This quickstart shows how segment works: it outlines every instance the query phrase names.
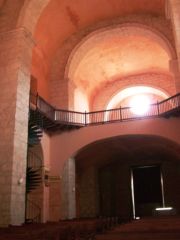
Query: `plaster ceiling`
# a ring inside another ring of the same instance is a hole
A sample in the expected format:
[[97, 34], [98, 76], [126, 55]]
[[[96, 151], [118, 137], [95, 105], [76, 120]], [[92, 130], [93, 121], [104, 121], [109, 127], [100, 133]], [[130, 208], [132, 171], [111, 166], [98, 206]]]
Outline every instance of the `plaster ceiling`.
[[51, 0], [47, 6], [44, 10], [38, 22], [34, 37], [35, 37], [37, 43], [43, 54], [50, 62], [56, 50], [62, 42], [74, 33], [91, 25], [103, 20], [109, 20], [117, 17], [122, 16], [129, 14], [151, 14], [155, 16], [165, 16], [165, 0], [152, 0], [154, 1], [146, 0], [93, 0], [89, 1], [81, 0]]
[[[115, 80], [121, 77], [138, 74], [146, 72], [168, 72], [168, 62], [169, 58], [167, 53], [157, 42], [138, 34], [121, 37], [106, 35], [102, 41], [94, 42], [95, 38], [92, 41], [91, 48], [87, 49], [86, 53], [78, 63], [71, 79], [87, 96], [92, 97], [92, 93], [100, 90], [102, 85]], [[104, 20], [108, 21], [118, 17], [130, 14], [150, 14], [154, 16], [165, 16], [165, 0], [90, 0], [92, 1], [79, 0], [75, 1], [71, 0], [51, 0], [43, 12], [38, 22], [35, 33], [35, 37], [39, 51], [43, 57], [43, 59], [46, 63], [47, 69], [51, 66], [57, 50], [61, 45], [67, 39], [73, 34], [92, 25]]]
[[117, 38], [117, 36], [114, 36], [109, 33], [105, 36], [97, 43], [95, 40], [96, 37], [92, 38], [91, 41], [90, 47], [86, 49], [86, 54], [80, 59], [73, 75], [71, 79], [75, 82], [76, 86], [81, 86], [81, 88], [90, 94], [95, 88], [106, 82], [111, 82], [130, 75], [136, 75], [149, 72], [151, 73], [156, 72], [167, 73], [169, 70], [169, 57], [167, 53], [160, 44], [153, 40], [145, 37], [136, 35], [130, 36], [124, 36]]

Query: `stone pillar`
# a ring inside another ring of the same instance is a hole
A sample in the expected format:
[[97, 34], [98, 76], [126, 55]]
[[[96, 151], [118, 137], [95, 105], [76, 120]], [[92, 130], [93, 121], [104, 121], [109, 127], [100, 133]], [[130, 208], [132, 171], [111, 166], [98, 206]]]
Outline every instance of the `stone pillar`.
[[28, 124], [29, 89], [30, 85], [30, 72], [31, 56], [33, 43], [30, 34], [22, 28], [7, 32], [0, 33], [0, 85], [1, 89], [0, 100], [0, 127], [1, 131], [0, 136], [0, 226], [12, 224], [13, 225], [19, 225], [24, 222], [25, 214], [25, 193], [26, 171], [27, 140]]
[[[169, 16], [170, 16], [173, 28], [174, 36], [176, 47], [177, 54], [178, 58], [178, 67], [180, 71], [180, 1], [178, 0], [168, 0], [168, 1], [167, 5], [168, 9], [167, 11]], [[178, 82], [177, 91], [178, 92], [180, 91], [179, 87], [179, 83]]]
[[180, 74], [178, 60], [176, 59], [171, 59], [169, 62], [169, 70], [172, 74], [174, 76], [176, 91], [178, 94], [180, 91]]
[[75, 159], [72, 157], [66, 161], [63, 171], [62, 178], [62, 203], [61, 207], [62, 209], [61, 218], [64, 219], [72, 219], [76, 217], [76, 205], [75, 186]]

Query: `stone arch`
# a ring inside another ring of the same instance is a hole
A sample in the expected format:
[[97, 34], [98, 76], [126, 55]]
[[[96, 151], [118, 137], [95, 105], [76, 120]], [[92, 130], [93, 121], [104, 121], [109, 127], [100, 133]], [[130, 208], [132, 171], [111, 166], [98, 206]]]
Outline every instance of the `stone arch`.
[[[58, 201], [54, 207], [56, 214], [51, 218], [54, 220], [58, 220], [60, 216], [63, 218], [69, 218], [73, 217], [75, 213], [75, 209], [74, 172], [74, 161], [78, 153], [84, 148], [90, 144], [110, 138], [132, 135], [136, 136], [139, 135], [147, 135], [166, 139], [178, 146], [180, 146], [180, 141], [179, 134], [180, 136], [179, 125], [179, 119], [177, 118], [166, 119], [160, 118], [150, 119], [107, 124], [102, 125], [85, 127], [78, 130], [55, 135], [51, 137], [51, 150], [50, 157], [53, 164], [51, 170], [51, 174], [55, 176], [60, 176], [61, 181], [57, 185], [54, 190], [54, 194], [58, 194], [60, 197], [63, 192], [64, 196], [63, 201], [64, 206]], [[67, 176], [71, 175], [71, 182], [66, 181]], [[69, 197], [74, 200], [68, 203], [67, 200]], [[66, 171], [64, 176], [64, 168]]]
[[[116, 108], [116, 106], [120, 104], [124, 99], [131, 96], [132, 94], [128, 93], [129, 91], [134, 89], [135, 91], [139, 89], [140, 90], [139, 93], [146, 93], [154, 94], [165, 99], [171, 96], [168, 95], [168, 94], [163, 91], [156, 88], [153, 88], [147, 85], [136, 85], [134, 86], [127, 86], [126, 88], [122, 89], [119, 91], [117, 91], [117, 93], [111, 97], [110, 101], [108, 102], [106, 106], [106, 110]], [[142, 89], [143, 87], [144, 89], [144, 90]]]
[[25, 0], [24, 4], [19, 15], [19, 18], [17, 22], [17, 27], [23, 27], [26, 29], [33, 35], [35, 28], [39, 18], [41, 15], [46, 6], [48, 5], [51, 0], [38, 0], [40, 1], [34, 0]]
[[[123, 183], [128, 185], [130, 181], [130, 174], [127, 173], [131, 166], [154, 164], [161, 164], [165, 174], [165, 168], [167, 172], [167, 165], [173, 165], [175, 169], [180, 167], [180, 146], [173, 142], [168, 140], [165, 138], [152, 135], [138, 135], [134, 136], [128, 135], [97, 141], [86, 146], [79, 151], [76, 156], [77, 159], [76, 164], [77, 164], [76, 169], [77, 189], [78, 193], [77, 198], [80, 211], [80, 216], [92, 216], [102, 214], [102, 210], [98, 205], [102, 203], [99, 198], [100, 189], [101, 183], [96, 178], [101, 176], [99, 174], [104, 167], [108, 171], [112, 171], [116, 176], [116, 169], [118, 169], [118, 175], [123, 175], [124, 177], [125, 171], [127, 177], [122, 179], [124, 179]], [[131, 202], [126, 195], [126, 201], [122, 201], [121, 204], [125, 205], [127, 201]], [[116, 210], [121, 214], [123, 207], [119, 207], [122, 209], [118, 211], [119, 206]], [[130, 207], [126, 214], [131, 212]], [[165, 203], [167, 200], [167, 194], [165, 197]], [[117, 177], [115, 182], [119, 182]], [[107, 179], [111, 181], [111, 177]], [[123, 166], [129, 166], [126, 168]]]
[[[145, 134], [141, 135], [142, 134], [133, 135], [129, 134], [129, 135], [124, 134], [126, 135], [115, 136], [117, 137], [111, 137], [104, 139], [98, 140], [94, 142], [92, 142], [83, 147], [77, 151], [74, 157], [76, 158], [81, 152], [85, 151], [89, 148], [100, 144], [103, 143], [119, 140], [117, 139], [124, 139], [122, 138], [128, 139], [130, 137], [135, 138], [137, 137], [142, 138], [146, 137], [148, 138], [152, 138], [157, 140], [157, 142], [151, 142], [151, 143], [150, 147], [148, 143], [145, 147], [146, 151], [147, 150], [152, 147], [156, 149], [157, 149], [156, 145], [158, 142], [159, 141], [163, 141], [163, 143], [161, 146], [163, 150], [164, 149], [166, 148], [166, 145], [164, 145], [166, 142], [169, 146], [173, 147], [172, 146], [176, 147], [174, 148], [175, 150], [179, 149], [180, 151], [180, 145], [176, 142], [172, 140], [168, 139], [165, 137], [160, 136], [156, 135], [152, 134], [154, 135]], [[133, 146], [136, 151], [138, 151], [141, 147], [141, 145], [135, 145]], [[118, 147], [121, 149], [121, 146]]]
[[[153, 136], [151, 135], [162, 137], [170, 140], [176, 142], [174, 143], [180, 144], [180, 140], [179, 135], [180, 135], [180, 131], [177, 130], [179, 125], [179, 119], [175, 118], [167, 119], [160, 118], [156, 119], [148, 119], [133, 121], [106, 124], [102, 125], [85, 127], [78, 130], [70, 133], [71, 137], [70, 138], [68, 133], [59, 135], [53, 136], [51, 140], [52, 140], [51, 158], [54, 163], [54, 170], [56, 174], [59, 174], [59, 170], [61, 172], [66, 161], [68, 159], [75, 156], [79, 150], [87, 145], [96, 141], [106, 139], [111, 137], [115, 137], [125, 135], [148, 135]], [[57, 156], [62, 161], [60, 162], [58, 161]], [[61, 145], [61, 148], [57, 147]]]
[[140, 74], [133, 76], [125, 77], [117, 79], [114, 80], [113, 84], [108, 84], [97, 93], [92, 102], [91, 109], [92, 111], [101, 110], [106, 108], [106, 106], [112, 97], [116, 95], [119, 91], [129, 87], [142, 86], [147, 86], [158, 89], [159, 90], [164, 92], [168, 95], [174, 95], [176, 92], [175, 87], [173, 83], [172, 78], [170, 75], [159, 73], [153, 73], [149, 72], [147, 73]]
[[[86, 133], [85, 135], [81, 132], [74, 132], [77, 137], [73, 136], [74, 139], [82, 139], [83, 144], [78, 146], [76, 151], [75, 148], [70, 154], [67, 159], [64, 159], [61, 171], [61, 177], [62, 181], [61, 188], [63, 195], [63, 199], [61, 207], [62, 211], [61, 216], [63, 218], [71, 218], [77, 216], [78, 212], [75, 195], [76, 193], [75, 177], [76, 171], [76, 159], [81, 152], [94, 145], [101, 143], [107, 142], [121, 138], [137, 137], [140, 136], [143, 138], [148, 136], [148, 137], [157, 141], [151, 141], [151, 147], [146, 143], [143, 150], [151, 152], [151, 148], [158, 152], [158, 149], [165, 151], [170, 154], [173, 153], [178, 161], [180, 158], [180, 142], [178, 138], [178, 132], [176, 137], [172, 136], [169, 136], [167, 132], [164, 135], [164, 130], [168, 127], [163, 124], [160, 120], [161, 130], [154, 121], [153, 126], [150, 130], [148, 125], [148, 121], [145, 120], [146, 130], [143, 132], [140, 128], [142, 123], [140, 120], [140, 125], [136, 126], [138, 122], [134, 123], [135, 128], [128, 132], [126, 129], [125, 125], [121, 128], [126, 130], [124, 132], [120, 131], [120, 132], [117, 131], [118, 127], [117, 124], [114, 124], [115, 130], [117, 134], [112, 134], [110, 137], [111, 129], [107, 135], [103, 133], [107, 130], [104, 129], [109, 127], [107, 125], [102, 127], [100, 131], [101, 126], [96, 127], [92, 127], [84, 129]], [[137, 154], [139, 153], [141, 146], [133, 145], [133, 151]], [[122, 151], [122, 155], [124, 152], [123, 145], [122, 147], [120, 143], [118, 146], [118, 151]], [[87, 168], [91, 166], [96, 160], [94, 160], [87, 164]], [[87, 132], [90, 138], [85, 139], [82, 135], [87, 136]], [[130, 154], [126, 157], [131, 158], [133, 154]], [[101, 137], [96, 138], [99, 132]], [[89, 159], [95, 156], [90, 154], [91, 157]], [[83, 163], [83, 166], [86, 166], [86, 163]], [[151, 130], [155, 127], [155, 131]], [[102, 147], [99, 151], [103, 151]], [[57, 138], [61, 138], [58, 135]], [[128, 152], [128, 149], [124, 150]], [[129, 123], [127, 123], [129, 128]], [[58, 169], [60, 167], [55, 167]], [[86, 161], [86, 158], [83, 159]], [[175, 161], [172, 162], [176, 163]], [[159, 131], [156, 130], [159, 129]], [[108, 152], [108, 146], [107, 149]]]

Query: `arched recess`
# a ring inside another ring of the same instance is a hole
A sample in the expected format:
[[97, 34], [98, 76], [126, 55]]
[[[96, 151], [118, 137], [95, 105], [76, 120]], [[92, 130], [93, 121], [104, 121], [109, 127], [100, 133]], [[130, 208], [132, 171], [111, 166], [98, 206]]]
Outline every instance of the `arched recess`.
[[[168, 95], [168, 94], [163, 91], [159, 90], [160, 89], [150, 87], [146, 85], [147, 86], [137, 85], [139, 86], [129, 87], [125, 88], [120, 91], [115, 95], [111, 98], [106, 107], [106, 110], [116, 108], [119, 106], [125, 107], [129, 105], [124, 106], [122, 104], [125, 100], [132, 97], [137, 94], [144, 94], [149, 95], [147, 94], [153, 95], [157, 97], [157, 100], [163, 100], [171, 96]], [[155, 103], [157, 102], [153, 102], [151, 103]]]
[[[159, 43], [162, 47], [168, 54], [170, 58], [171, 59], [175, 59], [177, 55], [175, 49], [166, 36], [159, 31], [154, 28], [150, 27], [146, 25], [135, 23], [125, 23], [123, 24], [119, 24], [103, 28], [95, 31], [91, 33], [87, 36], [79, 43], [77, 45], [70, 54], [67, 65], [66, 64], [65, 77], [67, 77], [73, 80], [73, 78], [74, 72], [83, 56], [87, 54], [87, 53], [91, 48], [92, 44], [96, 44], [100, 41], [102, 41], [103, 37], [107, 36], [108, 35], [115, 35], [120, 37], [132, 35], [138, 35], [146, 37], [155, 41]], [[94, 39], [96, 40], [92, 43], [93, 38]]]
[[76, 183], [77, 217], [90, 217], [108, 215], [114, 215], [116, 214], [120, 216], [126, 218], [132, 217], [131, 204], [131, 199], [130, 170], [131, 166], [160, 164], [164, 174], [165, 192], [164, 198], [167, 205], [171, 204], [180, 210], [180, 204], [176, 201], [172, 201], [178, 197], [179, 190], [171, 191], [172, 186], [170, 169], [174, 169], [174, 178], [179, 179], [180, 177], [178, 173], [180, 168], [180, 145], [161, 137], [150, 135], [126, 135], [118, 137], [105, 139], [102, 141], [97, 141], [86, 146], [77, 153], [76, 158]]
[[92, 106], [92, 110], [99, 110], [106, 109], [106, 107], [113, 97], [119, 92], [125, 90], [123, 89], [139, 86], [141, 86], [153, 88], [163, 92], [168, 96], [171, 96], [176, 94], [176, 89], [171, 75], [166, 75], [162, 73], [142, 73], [144, 74], [140, 74], [132, 76], [120, 78], [112, 84], [108, 84], [102, 88], [101, 92], [97, 95], [93, 101]]
[[[115, 25], [100, 29], [92, 32], [87, 36], [78, 44], [76, 46], [71, 53], [68, 60], [65, 71], [65, 79], [69, 81], [74, 82], [74, 91], [78, 89], [82, 92], [88, 96], [89, 104], [91, 110], [97, 110], [92, 107], [94, 101], [97, 102], [96, 99], [98, 96], [98, 94], [102, 94], [102, 89], [113, 82], [119, 82], [124, 77], [128, 78], [128, 76], [121, 76], [121, 73], [115, 72], [114, 76], [109, 76], [108, 80], [99, 83], [99, 85], [91, 86], [89, 88], [90, 82], [84, 80], [80, 81], [76, 76], [80, 65], [89, 53], [91, 54], [92, 49], [96, 47], [101, 41], [108, 45], [108, 41], [112, 41], [113, 37], [117, 41], [118, 38], [123, 38], [134, 36], [139, 36], [148, 39], [153, 42], [157, 44], [167, 53], [169, 60], [176, 58], [176, 52], [174, 48], [166, 36], [159, 31], [151, 27], [142, 24], [132, 23], [125, 23], [123, 24]], [[168, 67], [167, 72], [151, 72], [151, 70], [148, 72], [143, 72], [139, 75], [146, 74], [164, 74], [164, 78], [170, 77], [172, 80], [172, 86], [173, 84], [173, 77], [172, 77]], [[134, 75], [129, 73], [129, 77], [132, 77]], [[78, 102], [75, 98], [73, 102]], [[72, 88], [68, 90], [72, 92]], [[74, 103], [74, 108], [77, 110], [75, 105]], [[169, 65], [168, 61], [166, 65]], [[91, 78], [93, 79], [94, 74]], [[91, 72], [88, 74], [91, 75]], [[138, 73], [137, 76], [138, 79]]]
[[[136, 122], [136, 127], [137, 131], [132, 134], [131, 133], [127, 134], [127, 131], [122, 132], [113, 137], [107, 136], [97, 140], [97, 138], [91, 141], [85, 142], [84, 138], [83, 144], [74, 154], [67, 158], [65, 162], [61, 166], [61, 185], [58, 187], [61, 188], [61, 193], [56, 190], [56, 194], [63, 194], [60, 202], [55, 204], [56, 208], [60, 209], [59, 214], [55, 219], [59, 217], [65, 219], [69, 219], [76, 216], [81, 217], [94, 217], [100, 214], [97, 201], [96, 182], [96, 170], [94, 166], [100, 168], [116, 160], [120, 158], [122, 162], [129, 161], [131, 165], [137, 164], [159, 164], [163, 161], [167, 161], [170, 163], [180, 166], [180, 142], [177, 142], [179, 134], [176, 139], [172, 139], [168, 134], [159, 134], [163, 129], [157, 133], [157, 129], [154, 124], [153, 129], [155, 126], [155, 130], [153, 133], [152, 129], [141, 135]], [[170, 196], [168, 192], [166, 195], [166, 202], [170, 201]], [[60, 165], [56, 165], [56, 170], [60, 168]], [[91, 132], [94, 136], [95, 132], [92, 133], [92, 127]], [[77, 138], [80, 139], [80, 134]], [[167, 166], [164, 170], [167, 171]], [[116, 126], [116, 132], [118, 127]], [[179, 204], [177, 208], [180, 208]], [[59, 207], [57, 207], [59, 203]], [[147, 121], [146, 126], [147, 128]]]

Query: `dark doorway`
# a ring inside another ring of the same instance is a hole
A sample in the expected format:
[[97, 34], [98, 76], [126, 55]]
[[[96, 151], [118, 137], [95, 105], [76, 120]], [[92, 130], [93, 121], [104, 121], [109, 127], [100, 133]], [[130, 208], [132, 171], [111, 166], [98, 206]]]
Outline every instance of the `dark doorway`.
[[132, 168], [132, 192], [134, 212], [134, 217], [151, 216], [153, 215], [153, 212], [156, 207], [162, 207], [163, 205], [163, 195], [162, 182], [161, 169], [159, 165], [154, 165], [150, 166], [141, 166]]

